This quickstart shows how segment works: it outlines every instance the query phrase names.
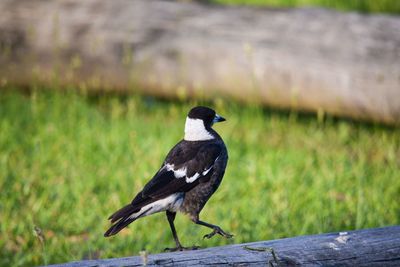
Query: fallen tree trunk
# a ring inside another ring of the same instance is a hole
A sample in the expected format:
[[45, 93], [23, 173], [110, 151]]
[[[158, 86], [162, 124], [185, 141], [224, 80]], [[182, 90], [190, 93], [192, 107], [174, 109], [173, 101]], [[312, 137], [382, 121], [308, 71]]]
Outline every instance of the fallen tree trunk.
[[132, 1], [118, 0], [111, 1], [93, 0], [78, 1], [2, 0], [0, 4], [0, 86], [10, 83], [29, 84], [74, 85], [85, 90], [89, 88], [117, 89], [140, 88], [151, 94], [182, 97], [196, 95], [212, 97], [215, 93], [232, 96], [245, 101], [256, 102], [279, 107], [317, 111], [390, 123], [400, 123], [400, 18], [380, 15], [365, 15], [316, 9], [273, 9], [242, 7], [225, 7], [186, 2], [152, 0], [144, 1], [136, 0]]
[[303, 236], [270, 241], [264, 241], [226, 246], [190, 251], [157, 254], [140, 257], [140, 256], [115, 259], [91, 260], [54, 265], [52, 267], [126, 266], [143, 266], [144, 259], [148, 266], [264, 266], [294, 266], [298, 265], [315, 266], [400, 266], [400, 225], [390, 227], [335, 233], [307, 236]]

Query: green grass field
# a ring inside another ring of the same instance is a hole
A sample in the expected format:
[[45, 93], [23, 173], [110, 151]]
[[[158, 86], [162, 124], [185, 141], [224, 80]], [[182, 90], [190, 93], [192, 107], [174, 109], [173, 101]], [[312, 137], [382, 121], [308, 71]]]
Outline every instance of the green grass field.
[[400, 1], [396, 0], [210, 0], [211, 2], [219, 4], [242, 5], [264, 6], [279, 7], [302, 7], [309, 6], [331, 8], [344, 11], [356, 11], [366, 13], [387, 13], [400, 14]]
[[[102, 236], [109, 225], [106, 219], [114, 211], [130, 201], [133, 196], [158, 169], [165, 155], [174, 144], [182, 138], [186, 112], [195, 104], [205, 104], [201, 101], [169, 102], [135, 95], [127, 97], [103, 96], [90, 97], [75, 93], [42, 91], [25, 94], [9, 90], [0, 93], [0, 262], [0, 266], [23, 266], [40, 265], [99, 257], [103, 258], [137, 255], [143, 248], [154, 254], [174, 245], [165, 215], [161, 213], [139, 220], [115, 237], [107, 239]], [[217, 236], [210, 240], [201, 240], [208, 229], [195, 225], [183, 215], [177, 215], [178, 233], [184, 245], [198, 245], [205, 247], [326, 232], [400, 224], [400, 138], [399, 129], [335, 119], [329, 117], [322, 121], [311, 115], [266, 110], [258, 107], [243, 106], [220, 99], [209, 104], [229, 120], [214, 127], [226, 141], [231, 156], [223, 183], [201, 214], [201, 219], [217, 224], [236, 237], [230, 241]], [[34, 230], [35, 225], [41, 229], [45, 239], [42, 243]]]

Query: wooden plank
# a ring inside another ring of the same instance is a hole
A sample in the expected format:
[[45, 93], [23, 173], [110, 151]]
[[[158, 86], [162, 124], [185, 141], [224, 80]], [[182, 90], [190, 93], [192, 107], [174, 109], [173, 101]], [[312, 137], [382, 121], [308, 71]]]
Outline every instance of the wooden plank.
[[[149, 255], [147, 261], [147, 266], [269, 266], [296, 266], [300, 265], [307, 266], [400, 266], [400, 226], [370, 229], [296, 237], [269, 241], [263, 241], [210, 248], [191, 251], [155, 254]], [[118, 266], [142, 266], [143, 258], [138, 256], [124, 258], [93, 260], [87, 260], [56, 265], [52, 267], [88, 267], [101, 266], [105, 267]], [[275, 260], [271, 250], [275, 253]]]
[[309, 110], [391, 123], [400, 122], [400, 17], [337, 12], [320, 9], [277, 9], [204, 5], [191, 1], [127, 0], [66, 0], [45, 1], [37, 0], [2, 0], [0, 4], [0, 86], [9, 83], [31, 84], [72, 85], [85, 89], [91, 88], [144, 90], [148, 93], [165, 96], [182, 97], [189, 95], [201, 95], [211, 98], [216, 93], [233, 97], [246, 101], [287, 108]]

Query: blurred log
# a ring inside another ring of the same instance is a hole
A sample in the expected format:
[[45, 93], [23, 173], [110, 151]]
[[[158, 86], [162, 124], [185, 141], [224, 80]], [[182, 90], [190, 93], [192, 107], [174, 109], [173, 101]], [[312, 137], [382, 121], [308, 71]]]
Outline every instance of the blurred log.
[[400, 18], [381, 15], [364, 15], [353, 13], [342, 13], [320, 9], [275, 9], [202, 5], [198, 3], [152, 0], [143, 1], [59, 0], [51, 1], [29, 0], [2, 0], [0, 4], [0, 86], [7, 84], [42, 84], [71, 85], [86, 89], [90, 88], [146, 90], [146, 93], [167, 96], [204, 96], [211, 97], [217, 94], [232, 96], [244, 101], [255, 102], [280, 107], [323, 112], [389, 123], [400, 123]]
[[[147, 255], [147, 266], [276, 266], [351, 266], [400, 266], [400, 225], [391, 227], [335, 233], [298, 237], [269, 241], [261, 241], [252, 243], [232, 245], [191, 251]], [[52, 267], [88, 267], [101, 266], [105, 267], [118, 266], [143, 266], [143, 257], [132, 257], [98, 260], [88, 260], [55, 265]]]

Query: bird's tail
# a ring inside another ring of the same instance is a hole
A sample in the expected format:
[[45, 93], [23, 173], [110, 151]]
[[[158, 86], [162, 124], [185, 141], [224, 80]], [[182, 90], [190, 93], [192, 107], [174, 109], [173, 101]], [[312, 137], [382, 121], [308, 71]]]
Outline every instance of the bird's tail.
[[122, 230], [124, 228], [137, 219], [145, 215], [148, 210], [143, 210], [142, 212], [142, 207], [138, 207], [131, 204], [128, 204], [110, 216], [108, 219], [111, 220], [111, 223], [115, 223], [104, 233], [105, 238], [116, 234]]

